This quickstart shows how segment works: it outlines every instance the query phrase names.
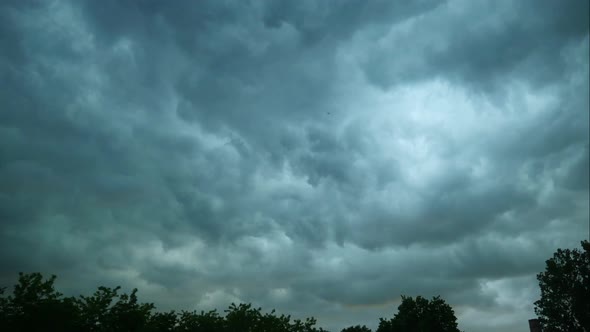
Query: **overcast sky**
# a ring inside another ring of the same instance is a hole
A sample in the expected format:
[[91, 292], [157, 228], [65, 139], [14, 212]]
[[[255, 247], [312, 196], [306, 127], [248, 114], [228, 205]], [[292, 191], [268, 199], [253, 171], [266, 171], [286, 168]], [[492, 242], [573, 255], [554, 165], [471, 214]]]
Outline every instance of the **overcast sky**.
[[588, 236], [589, 198], [589, 2], [584, 0], [423, 1], [43, 1], [3, 0], [0, 6], [0, 284], [13, 285], [19, 271], [57, 274], [59, 288], [68, 294], [88, 293], [100, 285], [139, 288], [140, 299], [155, 302], [160, 309], [225, 309], [230, 302], [245, 302], [298, 317], [316, 316], [318, 325], [336, 332], [352, 323], [376, 328], [379, 317], [392, 317], [403, 295], [442, 296], [456, 311], [461, 329], [468, 331], [527, 331], [539, 291], [535, 276], [558, 247], [576, 248]]

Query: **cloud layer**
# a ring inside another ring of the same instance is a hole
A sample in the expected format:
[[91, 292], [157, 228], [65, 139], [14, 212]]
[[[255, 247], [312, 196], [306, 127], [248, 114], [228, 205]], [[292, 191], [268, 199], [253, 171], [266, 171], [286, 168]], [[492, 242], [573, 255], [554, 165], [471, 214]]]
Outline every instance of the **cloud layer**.
[[235, 300], [301, 316], [316, 315], [319, 325], [336, 331], [353, 323], [375, 327], [379, 317], [392, 316], [401, 295], [443, 296], [457, 311], [461, 329], [484, 331], [527, 331], [538, 289], [534, 276], [557, 247], [576, 247], [588, 235], [589, 199], [589, 10], [587, 1], [451, 1], [302, 1], [284, 2], [236, 1], [166, 2], [152, 1], [5, 1], [0, 4], [0, 261], [0, 282], [11, 285], [18, 271], [39, 271], [58, 274], [63, 288], [76, 295], [100, 284], [134, 287], [162, 308], [222, 308]]

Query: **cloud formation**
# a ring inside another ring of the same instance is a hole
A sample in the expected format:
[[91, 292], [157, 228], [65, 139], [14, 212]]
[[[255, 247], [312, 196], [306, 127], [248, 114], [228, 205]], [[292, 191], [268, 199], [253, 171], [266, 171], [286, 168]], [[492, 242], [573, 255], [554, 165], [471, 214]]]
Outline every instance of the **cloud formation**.
[[526, 331], [538, 291], [534, 277], [557, 247], [575, 247], [588, 234], [589, 152], [589, 10], [587, 1], [350, 1], [239, 1], [165, 2], [153, 1], [4, 1], [0, 6], [0, 246], [0, 281], [9, 285], [19, 271], [39, 271], [58, 274], [65, 288], [74, 294], [104, 283], [134, 287], [163, 308], [222, 308], [232, 301], [244, 301], [300, 316], [316, 315], [320, 325], [335, 331], [354, 323], [375, 327], [379, 317], [391, 316], [402, 295], [442, 296], [457, 310], [461, 329], [484, 331]]

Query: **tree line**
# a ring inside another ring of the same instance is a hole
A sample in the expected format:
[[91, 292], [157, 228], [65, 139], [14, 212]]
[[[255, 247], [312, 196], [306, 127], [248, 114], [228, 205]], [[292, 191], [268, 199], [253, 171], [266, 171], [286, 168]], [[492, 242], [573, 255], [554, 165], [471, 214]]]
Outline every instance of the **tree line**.
[[[141, 303], [137, 296], [137, 289], [133, 289], [129, 295], [120, 291], [120, 287], [111, 288], [100, 286], [91, 296], [65, 297], [53, 287], [57, 276], [52, 276], [46, 279], [40, 273], [20, 274], [11, 294], [4, 297], [6, 288], [0, 289], [0, 331], [77, 331], [110, 332], [119, 331], [132, 332], [273, 332], [328, 332], [316, 326], [316, 319], [312, 317], [303, 320], [293, 319], [289, 315], [277, 314], [274, 310], [264, 314], [261, 308], [255, 308], [250, 304], [231, 304], [222, 315], [215, 310], [209, 311], [179, 311], [159, 312], [153, 303]], [[419, 318], [422, 327], [449, 326], [441, 331], [457, 331], [456, 318], [451, 307], [438, 297], [428, 300], [419, 296], [415, 298], [402, 296], [402, 303], [396, 316], [388, 320], [381, 318], [378, 332], [403, 331]], [[357, 325], [343, 329], [342, 332], [371, 332], [366, 326]]]
[[[154, 303], [143, 303], [138, 300], [136, 288], [129, 294], [121, 292], [121, 287], [112, 288], [101, 286], [91, 296], [66, 297], [54, 288], [56, 276], [45, 278], [39, 273], [20, 273], [11, 294], [6, 294], [6, 287], [0, 288], [0, 330], [10, 332], [62, 331], [97, 332], [287, 332], [328, 332], [316, 325], [316, 319], [312, 317], [303, 320], [292, 319], [290, 315], [278, 314], [273, 310], [266, 313], [250, 304], [231, 304], [222, 314], [217, 311], [157, 311]], [[535, 311], [543, 328], [548, 331], [590, 332], [590, 242], [582, 241], [582, 250], [559, 249], [552, 258], [546, 261], [546, 270], [537, 275], [541, 291], [541, 299], [535, 302]], [[376, 332], [459, 332], [456, 316], [451, 306], [438, 296], [431, 298], [403, 296], [397, 312], [390, 319], [380, 318]], [[345, 328], [340, 332], [372, 332], [365, 326], [358, 325]]]

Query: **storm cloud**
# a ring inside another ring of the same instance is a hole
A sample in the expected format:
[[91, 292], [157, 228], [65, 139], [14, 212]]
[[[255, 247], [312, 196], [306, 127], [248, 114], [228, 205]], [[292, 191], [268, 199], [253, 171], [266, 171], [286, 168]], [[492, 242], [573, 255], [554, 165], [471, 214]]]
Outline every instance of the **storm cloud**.
[[143, 300], [156, 302], [160, 309], [221, 308], [239, 300], [299, 317], [316, 316], [319, 325], [335, 331], [352, 324], [377, 325], [379, 317], [391, 317], [402, 295], [441, 296], [455, 308], [462, 331], [526, 331], [539, 293], [535, 277], [557, 247], [576, 247], [588, 234], [589, 206], [589, 1], [200, 1], [104, 1], [1, 1], [0, 12], [0, 282], [10, 286], [19, 271], [53, 273], [67, 294], [79, 294], [102, 284], [139, 288]]

